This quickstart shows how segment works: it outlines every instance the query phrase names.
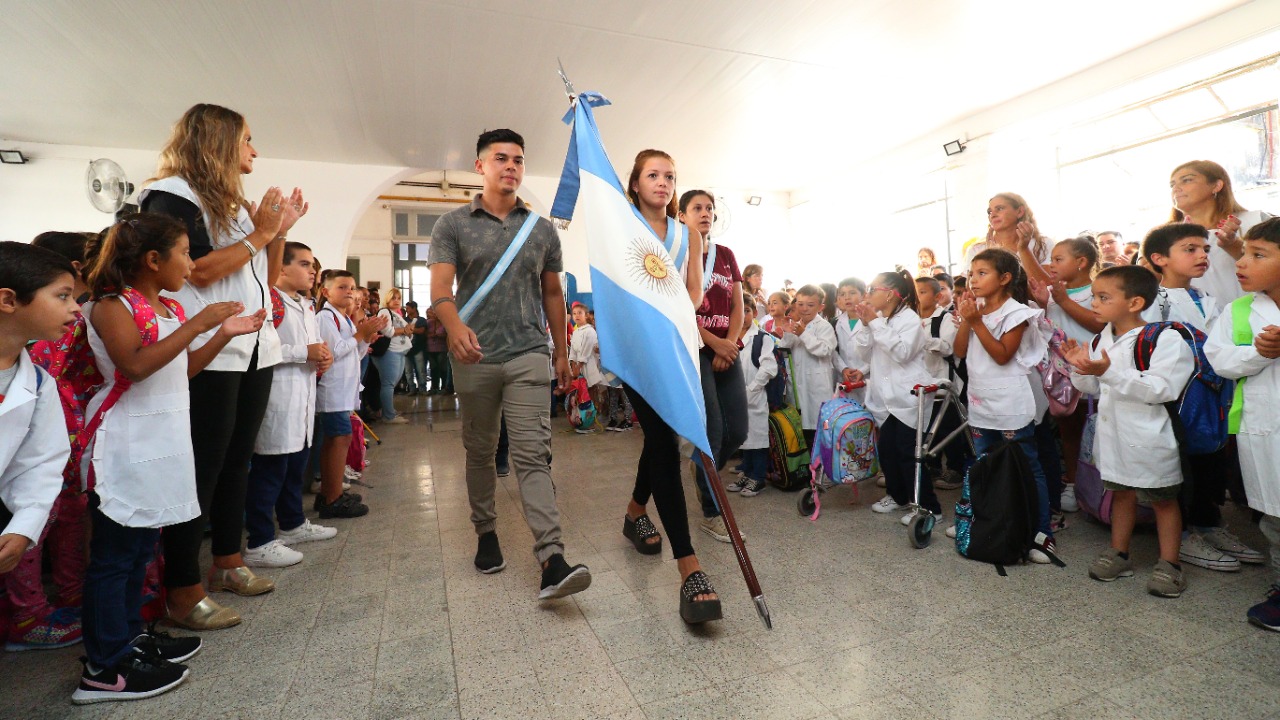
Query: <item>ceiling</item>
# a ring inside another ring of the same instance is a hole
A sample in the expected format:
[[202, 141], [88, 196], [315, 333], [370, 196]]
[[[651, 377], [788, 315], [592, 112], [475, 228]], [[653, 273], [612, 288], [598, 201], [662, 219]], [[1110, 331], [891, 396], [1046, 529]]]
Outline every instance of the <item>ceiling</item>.
[[672, 153], [682, 174], [712, 185], [782, 191], [800, 186], [819, 168], [831, 169], [885, 150], [1243, 4], [1248, 0], [1078, 0], [1065, 4], [1017, 0], [647, 0], [472, 0], [468, 3], [427, 0], [208, 0], [204, 2], [160, 0], [0, 0], [0, 136], [9, 140], [148, 149], [162, 144], [173, 121], [193, 102], [216, 102], [245, 113], [262, 156], [435, 169], [468, 169], [479, 130], [508, 126], [525, 134], [530, 173], [557, 176], [569, 136], [560, 119], [568, 104], [555, 68], [559, 57], [578, 90], [598, 90], [615, 102], [596, 114], [619, 171], [637, 150], [656, 146]]

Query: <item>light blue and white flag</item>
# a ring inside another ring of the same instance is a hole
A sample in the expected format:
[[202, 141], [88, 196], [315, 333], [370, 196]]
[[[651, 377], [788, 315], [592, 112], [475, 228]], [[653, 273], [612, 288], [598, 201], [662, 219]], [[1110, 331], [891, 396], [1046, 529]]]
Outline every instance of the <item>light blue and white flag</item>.
[[596, 325], [602, 364], [637, 392], [678, 434], [710, 457], [711, 452], [706, 433], [706, 417], [699, 372], [699, 333], [694, 311], [681, 270], [687, 257], [687, 227], [669, 218], [666, 237], [658, 237], [627, 197], [602, 144], [591, 108], [610, 103], [597, 93], [581, 93], [564, 121], [572, 126], [572, 134], [561, 182], [551, 213], [556, 218], [570, 221], [579, 198], [586, 230]]

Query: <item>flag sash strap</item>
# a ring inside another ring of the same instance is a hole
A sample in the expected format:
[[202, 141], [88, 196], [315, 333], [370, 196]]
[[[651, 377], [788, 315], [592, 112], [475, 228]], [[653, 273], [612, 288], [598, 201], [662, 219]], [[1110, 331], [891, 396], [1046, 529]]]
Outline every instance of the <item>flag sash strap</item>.
[[459, 316], [463, 323], [467, 323], [504, 274], [526, 242], [539, 217], [535, 212], [530, 211], [520, 229], [494, 267], [478, 289], [458, 311]]

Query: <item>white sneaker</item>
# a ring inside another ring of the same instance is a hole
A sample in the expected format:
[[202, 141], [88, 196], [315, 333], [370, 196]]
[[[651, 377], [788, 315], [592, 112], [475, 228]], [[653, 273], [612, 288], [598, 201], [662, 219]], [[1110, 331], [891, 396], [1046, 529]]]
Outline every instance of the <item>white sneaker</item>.
[[279, 541], [285, 545], [290, 546], [308, 542], [326, 540], [335, 537], [338, 531], [333, 527], [313, 524], [308, 520], [304, 520], [303, 524], [292, 530], [280, 530], [277, 535]]
[[303, 559], [303, 554], [286, 546], [281, 540], [277, 539], [257, 548], [247, 548], [242, 555], [245, 565], [251, 567], [281, 568], [299, 564]]
[[344, 466], [344, 478], [348, 481], [355, 481], [362, 478], [362, 473], [348, 466]]
[[873, 512], [882, 514], [894, 512], [903, 508], [904, 506], [900, 505], [893, 500], [891, 496], [887, 495], [870, 507]]
[[957, 531], [955, 524], [946, 528], [945, 533], [946, 537], [953, 539], [956, 537]]
[[386, 424], [407, 424], [409, 421], [402, 415], [398, 415], [393, 418], [382, 420]]
[[1225, 553], [1213, 546], [1198, 534], [1193, 532], [1183, 537], [1179, 554], [1180, 562], [1222, 572], [1238, 572], [1241, 568], [1240, 561], [1235, 557]]
[[1079, 511], [1079, 506], [1076, 498], [1073, 484], [1064, 484], [1060, 497], [1060, 509], [1064, 512], [1068, 512], [1072, 513]]
[[1264, 563], [1265, 557], [1261, 552], [1245, 545], [1224, 527], [1217, 527], [1201, 532], [1201, 537], [1212, 547], [1230, 556], [1235, 557], [1240, 563], [1259, 564]]
[[[915, 516], [914, 512], [904, 515], [901, 519], [901, 524], [908, 527]], [[935, 522], [941, 522], [944, 516], [940, 513], [934, 513]]]
[[[730, 543], [731, 539], [726, 525], [722, 516], [717, 516], [710, 518], [704, 518], [701, 522], [700, 526], [704, 532], [720, 542], [726, 543]], [[741, 538], [745, 538], [745, 535], [739, 527], [739, 534]]]

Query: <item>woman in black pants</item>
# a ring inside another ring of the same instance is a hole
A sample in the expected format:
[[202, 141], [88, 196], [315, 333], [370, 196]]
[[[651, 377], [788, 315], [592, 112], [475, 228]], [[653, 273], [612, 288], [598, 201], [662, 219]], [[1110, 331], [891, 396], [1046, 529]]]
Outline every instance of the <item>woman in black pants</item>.
[[[671, 542], [671, 549], [682, 578], [680, 606], [682, 618], [689, 624], [721, 619], [720, 601], [694, 554], [689, 533], [687, 511], [681, 479], [680, 459], [677, 437], [671, 428], [643, 398], [639, 393], [624, 385], [640, 421], [644, 439], [634, 490], [626, 511], [623, 532], [644, 555], [661, 553], [661, 538], [645, 510], [651, 496]], [[674, 220], [676, 215], [674, 163], [668, 153], [646, 149], [637, 155], [628, 183], [628, 195], [655, 236], [664, 240], [672, 233], [688, 233], [687, 268], [681, 268], [689, 296], [695, 308], [701, 304], [703, 292], [701, 259], [702, 235], [696, 228], [687, 228]]]
[[[248, 125], [242, 115], [217, 105], [201, 104], [191, 107], [176, 124], [160, 158], [157, 177], [140, 195], [141, 210], [173, 216], [186, 224], [194, 267], [186, 286], [176, 296], [190, 316], [212, 302], [231, 301], [243, 302], [246, 314], [271, 310], [270, 290], [281, 269], [286, 232], [307, 209], [299, 189], [287, 197], [277, 188], [271, 188], [258, 206], [245, 201], [241, 175], [252, 172], [255, 156]], [[210, 599], [201, 583], [199, 553], [205, 524], [211, 525], [213, 562], [207, 589], [255, 596], [275, 589], [272, 581], [254, 576], [241, 557], [248, 466], [271, 389], [273, 366], [281, 361], [281, 347], [272, 322], [266, 322], [258, 333], [235, 338], [205, 369], [189, 380], [197, 490], [202, 517], [166, 528], [163, 534], [168, 615], [175, 624], [194, 630], [220, 629], [240, 623], [240, 615]], [[204, 335], [194, 345], [208, 341]]]

